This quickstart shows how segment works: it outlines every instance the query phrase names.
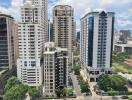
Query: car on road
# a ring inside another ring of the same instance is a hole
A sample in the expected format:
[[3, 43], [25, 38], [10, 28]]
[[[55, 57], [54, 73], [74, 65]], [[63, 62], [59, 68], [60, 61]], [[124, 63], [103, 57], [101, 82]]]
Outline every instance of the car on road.
[[78, 76], [77, 74], [77, 80], [81, 79], [80, 78], [79, 74]]
[[124, 99], [128, 99], [129, 97], [125, 95], [120, 98]]

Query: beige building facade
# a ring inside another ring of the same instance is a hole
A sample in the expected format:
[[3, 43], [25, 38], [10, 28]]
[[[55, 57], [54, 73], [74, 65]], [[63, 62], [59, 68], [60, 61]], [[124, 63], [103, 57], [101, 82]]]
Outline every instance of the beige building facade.
[[67, 5], [58, 5], [54, 7], [53, 10], [53, 24], [54, 36], [54, 40], [55, 44], [57, 47], [66, 48], [68, 49], [68, 55], [70, 59], [72, 56], [74, 36], [75, 30], [74, 15], [74, 10], [71, 6]]

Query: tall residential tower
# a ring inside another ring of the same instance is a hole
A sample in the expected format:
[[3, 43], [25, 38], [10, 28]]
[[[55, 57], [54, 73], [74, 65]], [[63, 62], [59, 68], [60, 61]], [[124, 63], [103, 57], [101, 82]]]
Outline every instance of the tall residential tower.
[[54, 7], [53, 12], [53, 21], [54, 37], [54, 41], [57, 47], [66, 48], [68, 49], [68, 55], [71, 60], [71, 55], [72, 55], [74, 39], [75, 31], [74, 15], [74, 10], [71, 6], [67, 5], [58, 5]]
[[16, 55], [18, 48], [17, 49], [17, 44], [14, 43], [18, 41], [16, 41], [17, 39], [16, 35], [17, 37], [17, 35], [15, 23], [14, 18], [9, 15], [8, 15], [1, 13], [0, 14], [0, 69], [12, 69], [13, 66], [17, 64], [16, 63], [17, 53]]
[[39, 86], [41, 85], [43, 81], [42, 74], [42, 66], [43, 68], [41, 61], [43, 54], [44, 43], [47, 41], [48, 41], [48, 28], [47, 11], [47, 0], [28, 0], [21, 8], [21, 23], [19, 23], [18, 32], [19, 30], [19, 58], [17, 61], [17, 71], [18, 79], [24, 84], [26, 84], [30, 86]]
[[114, 13], [112, 12], [107, 12], [101, 11], [103, 12], [91, 12], [85, 15], [81, 20], [81, 44], [80, 48], [81, 52], [81, 60], [82, 66], [87, 69], [87, 71], [89, 74], [89, 81], [97, 81], [99, 76], [103, 73], [107, 73], [111, 74], [112, 72], [112, 53], [113, 41], [114, 23]]

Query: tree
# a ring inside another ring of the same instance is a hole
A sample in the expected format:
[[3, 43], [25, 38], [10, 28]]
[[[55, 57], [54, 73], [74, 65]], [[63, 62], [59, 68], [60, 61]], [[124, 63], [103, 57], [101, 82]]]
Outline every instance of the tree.
[[131, 97], [130, 95], [129, 100], [132, 100], [132, 96]]
[[75, 56], [78, 56], [80, 54], [80, 50], [78, 48], [74, 53]]
[[73, 94], [73, 88], [66, 88], [66, 93], [69, 95], [67, 96], [72, 96]]
[[106, 74], [102, 74], [99, 78], [99, 80], [97, 84], [98, 84], [99, 88], [105, 91], [111, 91], [109, 90], [120, 91], [127, 91], [127, 87], [126, 86], [128, 82], [128, 80], [121, 76], [116, 74], [114, 74], [111, 76]]
[[27, 90], [24, 86], [25, 85], [20, 84], [16, 84], [18, 85], [15, 85], [12, 87], [7, 91], [6, 92], [4, 96], [4, 100], [24, 100], [25, 96], [25, 94]]
[[97, 84], [98, 84], [99, 88], [105, 91], [110, 91], [111, 89], [111, 81], [109, 75], [105, 74], [102, 74], [99, 78], [99, 80]]
[[17, 79], [18, 78], [14, 76], [12, 77], [7, 80], [7, 84], [5, 86], [5, 91], [9, 90], [10, 88], [16, 85], [21, 84], [21, 82]]
[[66, 96], [66, 87], [64, 86], [60, 86], [55, 90], [57, 97]]
[[61, 89], [59, 88], [58, 88], [55, 90], [57, 97], [60, 97], [62, 93]]
[[37, 88], [26, 86], [28, 85], [24, 85], [16, 78], [18, 77], [13, 77], [15, 76], [11, 77], [11, 78], [7, 80], [7, 85], [6, 83], [5, 89], [4, 100], [24, 100], [26, 92], [27, 94], [28, 92], [31, 97], [31, 99], [32, 99], [39, 96], [39, 90], [35, 89]]
[[131, 54], [124, 52], [120, 52], [113, 54], [113, 58], [112, 56], [114, 62], [123, 62], [125, 59], [130, 58], [131, 58]]
[[111, 76], [111, 86], [114, 90], [121, 91], [127, 91], [127, 87], [124, 85], [127, 85], [128, 81], [127, 79], [119, 75], [115, 74]]
[[28, 87], [28, 92], [32, 99], [36, 97], [39, 97], [40, 95], [39, 89], [38, 91], [35, 87]]
[[84, 81], [82, 76], [80, 76], [80, 80], [79, 81], [80, 87], [82, 92], [89, 92], [90, 91], [89, 86], [89, 84], [85, 81]]
[[79, 83], [81, 84], [80, 85], [82, 92], [89, 92], [90, 90], [89, 91], [89, 86], [87, 82], [83, 81]]
[[75, 73], [75, 75], [80, 75], [80, 68], [77, 66], [76, 65], [73, 69]]

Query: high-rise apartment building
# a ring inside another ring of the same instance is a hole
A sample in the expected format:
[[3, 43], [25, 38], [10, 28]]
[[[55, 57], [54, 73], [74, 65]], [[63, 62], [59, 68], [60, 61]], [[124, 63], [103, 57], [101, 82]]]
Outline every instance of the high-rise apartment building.
[[72, 55], [74, 39], [75, 31], [74, 15], [74, 10], [71, 6], [67, 5], [58, 5], [54, 7], [53, 10], [53, 21], [54, 37], [54, 41], [56, 45], [57, 46], [63, 48], [67, 48], [68, 50], [68, 55], [71, 60], [71, 55]]
[[53, 42], [49, 42], [45, 43], [44, 61], [44, 76], [43, 74], [44, 78], [43, 76], [44, 83], [43, 94], [46, 95], [55, 96], [55, 90], [60, 86], [68, 86], [68, 55], [67, 57], [68, 52], [66, 48], [61, 48], [55, 47], [55, 43]]
[[48, 32], [47, 34], [48, 29], [47, 10], [47, 0], [28, 0], [21, 8], [21, 23], [19, 23], [18, 31], [19, 33], [19, 58], [17, 61], [17, 71], [18, 79], [24, 84], [26, 84], [30, 86], [40, 86], [42, 83], [42, 66], [43, 68], [41, 61], [43, 53], [43, 47], [45, 42], [48, 41]]
[[48, 24], [48, 32], [49, 38], [49, 42], [53, 42], [53, 24], [49, 19]]
[[123, 44], [126, 44], [129, 38], [131, 38], [132, 36], [131, 30], [120, 30], [121, 35], [119, 39]]
[[0, 69], [2, 68], [11, 69], [12, 69], [12, 68], [15, 64], [16, 63], [16, 59], [14, 58], [16, 58], [15, 51], [17, 49], [15, 43], [16, 42], [15, 39], [15, 35], [17, 34], [15, 30], [15, 23], [14, 18], [9, 15], [8, 15], [1, 13], [0, 14]]
[[107, 12], [101, 11], [103, 12], [91, 12], [87, 14], [82, 18], [81, 19], [81, 44], [80, 48], [81, 52], [81, 60], [82, 66], [87, 69], [87, 71], [89, 74], [89, 81], [97, 81], [99, 76], [103, 73], [106, 73], [111, 74], [112, 72], [112, 64], [111, 66], [112, 60], [112, 54], [113, 42], [114, 24], [114, 13], [112, 12]]
[[14, 42], [14, 54], [15, 66], [17, 66], [17, 60], [19, 55], [17, 54], [19, 54], [18, 45], [18, 23], [16, 22], [14, 22], [14, 36], [13, 34], [14, 40], [13, 38]]

